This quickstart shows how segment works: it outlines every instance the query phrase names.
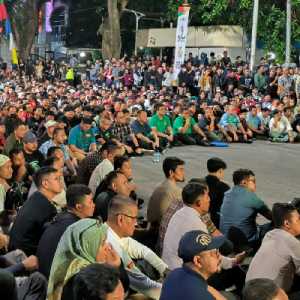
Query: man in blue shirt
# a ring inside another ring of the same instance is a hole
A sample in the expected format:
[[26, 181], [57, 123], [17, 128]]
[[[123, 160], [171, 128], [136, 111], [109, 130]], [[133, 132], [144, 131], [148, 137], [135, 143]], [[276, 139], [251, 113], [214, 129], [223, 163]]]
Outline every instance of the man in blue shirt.
[[149, 125], [146, 112], [142, 110], [139, 110], [137, 114], [137, 118], [131, 125], [132, 130], [136, 137], [137, 137], [140, 147], [146, 149], [152, 149], [154, 150], [159, 147], [159, 139], [154, 129], [151, 129], [150, 125]]
[[183, 261], [183, 266], [174, 270], [169, 274], [164, 282], [161, 293], [160, 300], [180, 300], [184, 299], [193, 300], [213, 300], [221, 294], [207, 285], [207, 279], [214, 274], [220, 271], [221, 267], [221, 257], [218, 249], [224, 244], [225, 240], [224, 236], [217, 237], [213, 237], [199, 230], [195, 230], [184, 234], [180, 241], [178, 249], [178, 255]]
[[247, 238], [249, 242], [259, 242], [268, 229], [271, 229], [270, 224], [266, 224], [259, 227], [256, 223], [257, 214], [260, 214], [269, 220], [272, 220], [272, 216], [271, 212], [264, 202], [256, 195], [256, 182], [254, 173], [250, 170], [246, 169], [239, 169], [233, 173], [233, 177], [234, 187], [225, 193], [222, 206], [221, 205], [220, 229], [223, 234], [228, 235], [229, 230], [231, 227], [235, 227], [241, 230]]
[[92, 129], [92, 120], [89, 118], [84, 117], [79, 125], [76, 126], [72, 128], [69, 134], [69, 137], [68, 142], [72, 155], [79, 160], [80, 160], [84, 159], [87, 153], [96, 151], [96, 142], [94, 133]]
[[267, 138], [267, 131], [263, 124], [262, 120], [258, 117], [257, 112], [257, 108], [254, 106], [253, 106], [247, 116], [246, 122], [247, 121], [248, 128], [252, 131], [254, 137], [260, 137]]

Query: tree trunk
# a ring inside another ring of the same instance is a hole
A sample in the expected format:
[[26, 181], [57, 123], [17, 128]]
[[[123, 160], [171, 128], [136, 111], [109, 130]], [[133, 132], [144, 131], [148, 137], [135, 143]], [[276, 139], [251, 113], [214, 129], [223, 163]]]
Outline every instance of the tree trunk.
[[17, 0], [13, 5], [9, 12], [13, 34], [18, 52], [19, 57], [24, 61], [28, 59], [31, 53], [31, 50], [37, 30], [38, 20], [38, 5], [37, 0]]
[[102, 36], [102, 54], [104, 59], [120, 58], [121, 50], [121, 37], [120, 20], [120, 16], [123, 10], [127, 5], [129, 0], [107, 0], [108, 16], [104, 20], [102, 26], [101, 24], [100, 33]]

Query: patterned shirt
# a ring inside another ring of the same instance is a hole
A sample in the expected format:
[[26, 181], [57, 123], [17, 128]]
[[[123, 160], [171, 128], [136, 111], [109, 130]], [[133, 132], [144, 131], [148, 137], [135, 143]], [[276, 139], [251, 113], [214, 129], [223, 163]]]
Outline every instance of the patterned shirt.
[[122, 143], [127, 143], [130, 138], [130, 135], [133, 134], [132, 130], [129, 124], [114, 124], [111, 130], [112, 132], [113, 137], [115, 138]]
[[[176, 201], [172, 202], [163, 216], [162, 220], [160, 224], [158, 241], [157, 246], [157, 250], [159, 255], [161, 255], [163, 247], [163, 243], [164, 239], [167, 229], [169, 223], [173, 215], [180, 209], [184, 207], [184, 203], [180, 200], [181, 201]], [[205, 215], [201, 216], [201, 220], [206, 224], [207, 228], [209, 234], [211, 234], [217, 229], [213, 222], [212, 221], [209, 213], [205, 214]]]
[[77, 175], [78, 173], [77, 179], [77, 183], [85, 184], [88, 185], [90, 178], [95, 168], [101, 163], [102, 159], [101, 155], [99, 151], [97, 151], [92, 153], [86, 157], [79, 163], [78, 170]]

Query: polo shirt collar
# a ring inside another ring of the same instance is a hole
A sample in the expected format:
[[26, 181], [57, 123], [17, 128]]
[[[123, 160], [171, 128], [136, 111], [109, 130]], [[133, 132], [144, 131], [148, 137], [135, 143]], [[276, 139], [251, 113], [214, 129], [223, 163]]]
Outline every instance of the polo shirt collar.
[[202, 281], [203, 281], [204, 284], [207, 285], [207, 283], [205, 279], [204, 279], [202, 275], [186, 265], [182, 265], [184, 266], [182, 267], [186, 273], [187, 273], [198, 278]]

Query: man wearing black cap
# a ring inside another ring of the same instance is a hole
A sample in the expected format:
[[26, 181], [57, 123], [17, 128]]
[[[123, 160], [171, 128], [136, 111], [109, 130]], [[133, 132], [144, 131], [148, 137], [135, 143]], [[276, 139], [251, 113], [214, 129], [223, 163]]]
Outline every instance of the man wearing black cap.
[[221, 257], [218, 250], [224, 243], [226, 239], [222, 236], [216, 237], [214, 238], [202, 231], [196, 230], [188, 232], [181, 238], [178, 249], [178, 255], [183, 261], [183, 266], [172, 271], [168, 276], [164, 282], [161, 293], [160, 300], [180, 300], [184, 299], [193, 300], [214, 300], [216, 295], [218, 292], [210, 288], [206, 282], [209, 277], [221, 270]]
[[23, 151], [25, 160], [28, 165], [30, 175], [32, 175], [42, 166], [44, 159], [43, 155], [37, 150], [38, 148], [38, 141], [37, 137], [32, 131], [28, 131], [24, 136], [23, 141]]

